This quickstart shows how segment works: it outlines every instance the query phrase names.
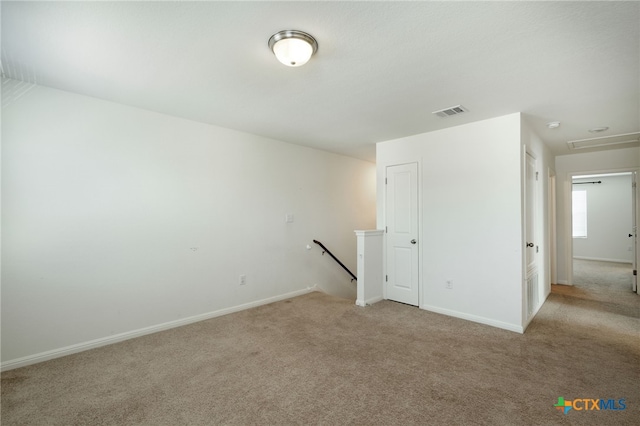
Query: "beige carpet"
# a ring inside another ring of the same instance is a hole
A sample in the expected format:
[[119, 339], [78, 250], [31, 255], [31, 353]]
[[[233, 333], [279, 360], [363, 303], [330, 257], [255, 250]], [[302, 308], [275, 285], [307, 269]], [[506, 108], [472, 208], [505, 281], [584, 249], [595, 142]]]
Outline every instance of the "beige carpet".
[[633, 269], [631, 263], [623, 263], [599, 261], [579, 259], [573, 259], [573, 264], [574, 272], [573, 281], [574, 285], [588, 289], [593, 292], [599, 293], [613, 297], [621, 293], [625, 293], [631, 290], [632, 276]]
[[[448, 425], [639, 425], [640, 404], [640, 297], [628, 292], [623, 301], [604, 303], [589, 297], [589, 290], [554, 286], [554, 291], [524, 335], [448, 317], [387, 301], [362, 309], [349, 301], [316, 293], [3, 373], [1, 425], [146, 425], [357, 424], [396, 425], [421, 424]], [[561, 396], [568, 400], [580, 398], [625, 399], [627, 410], [558, 412], [553, 406]]]

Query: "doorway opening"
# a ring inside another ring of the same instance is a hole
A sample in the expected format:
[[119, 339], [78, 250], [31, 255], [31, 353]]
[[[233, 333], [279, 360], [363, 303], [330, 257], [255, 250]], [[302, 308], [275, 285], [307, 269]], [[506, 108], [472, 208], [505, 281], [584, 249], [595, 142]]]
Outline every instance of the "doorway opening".
[[636, 249], [635, 172], [572, 175], [571, 210], [571, 228], [572, 246], [570, 263], [571, 267], [571, 283], [577, 287], [606, 299], [622, 293], [633, 292], [636, 266]]

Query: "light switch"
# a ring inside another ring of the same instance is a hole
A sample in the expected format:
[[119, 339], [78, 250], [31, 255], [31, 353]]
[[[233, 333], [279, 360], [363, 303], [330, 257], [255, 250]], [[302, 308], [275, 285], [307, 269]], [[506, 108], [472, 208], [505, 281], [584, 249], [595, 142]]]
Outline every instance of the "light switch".
[[291, 213], [287, 213], [285, 216], [285, 222], [288, 223], [293, 223], [294, 221], [294, 215]]

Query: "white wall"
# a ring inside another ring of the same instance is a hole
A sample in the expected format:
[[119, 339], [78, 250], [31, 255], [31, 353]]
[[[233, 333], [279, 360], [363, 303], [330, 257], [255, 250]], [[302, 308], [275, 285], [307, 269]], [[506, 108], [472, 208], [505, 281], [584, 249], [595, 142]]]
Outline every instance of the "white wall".
[[[314, 238], [323, 242], [354, 271], [356, 266], [356, 239], [353, 229], [371, 229], [375, 224], [375, 165], [364, 161], [42, 87], [38, 87], [3, 110], [2, 195], [2, 356], [3, 366], [64, 353], [91, 342], [234, 307], [305, 291], [314, 284], [329, 292], [355, 299], [355, 286], [344, 271], [311, 242]], [[294, 223], [285, 223], [285, 213], [294, 213]], [[247, 285], [239, 286], [239, 274], [247, 275]]]
[[577, 179], [573, 182], [580, 182], [601, 181], [601, 184], [593, 184], [573, 185], [573, 191], [582, 190], [587, 191], [587, 238], [573, 238], [573, 254], [574, 258], [633, 263], [632, 245], [634, 241], [628, 236], [632, 231], [632, 179], [630, 174], [624, 176], [600, 176], [596, 178]]
[[[516, 331], [523, 331], [522, 293], [523, 279], [522, 202], [522, 174], [521, 117], [519, 113], [506, 116], [377, 144], [378, 228], [384, 229], [384, 183], [385, 169], [388, 165], [419, 161], [419, 190], [422, 215], [420, 224], [421, 276], [421, 308], [489, 324]], [[446, 279], [454, 279], [454, 289], [445, 288]]]
[[572, 186], [570, 177], [575, 174], [588, 174], [635, 170], [640, 166], [639, 148], [627, 148], [561, 156], [557, 156], [555, 160], [557, 176], [557, 257], [557, 264], [558, 284], [570, 284], [571, 269], [572, 245], [570, 207]]

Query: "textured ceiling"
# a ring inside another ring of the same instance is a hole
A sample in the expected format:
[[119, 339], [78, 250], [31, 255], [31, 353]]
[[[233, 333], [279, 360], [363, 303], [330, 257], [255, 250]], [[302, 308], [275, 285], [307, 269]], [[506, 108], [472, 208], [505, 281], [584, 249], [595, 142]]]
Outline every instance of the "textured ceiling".
[[[570, 153], [566, 141], [640, 131], [640, 2], [123, 2], [2, 2], [2, 64], [6, 76], [47, 86], [369, 160], [375, 159], [375, 143], [521, 111], [557, 155]], [[313, 34], [319, 42], [318, 54], [304, 67], [291, 68], [279, 64], [266, 45], [270, 36], [281, 29], [297, 29]], [[430, 112], [459, 104], [466, 106], [468, 114], [440, 119]], [[598, 126], [611, 127], [605, 134], [591, 135], [586, 129]], [[562, 125], [551, 131], [544, 124], [557, 119]]]

